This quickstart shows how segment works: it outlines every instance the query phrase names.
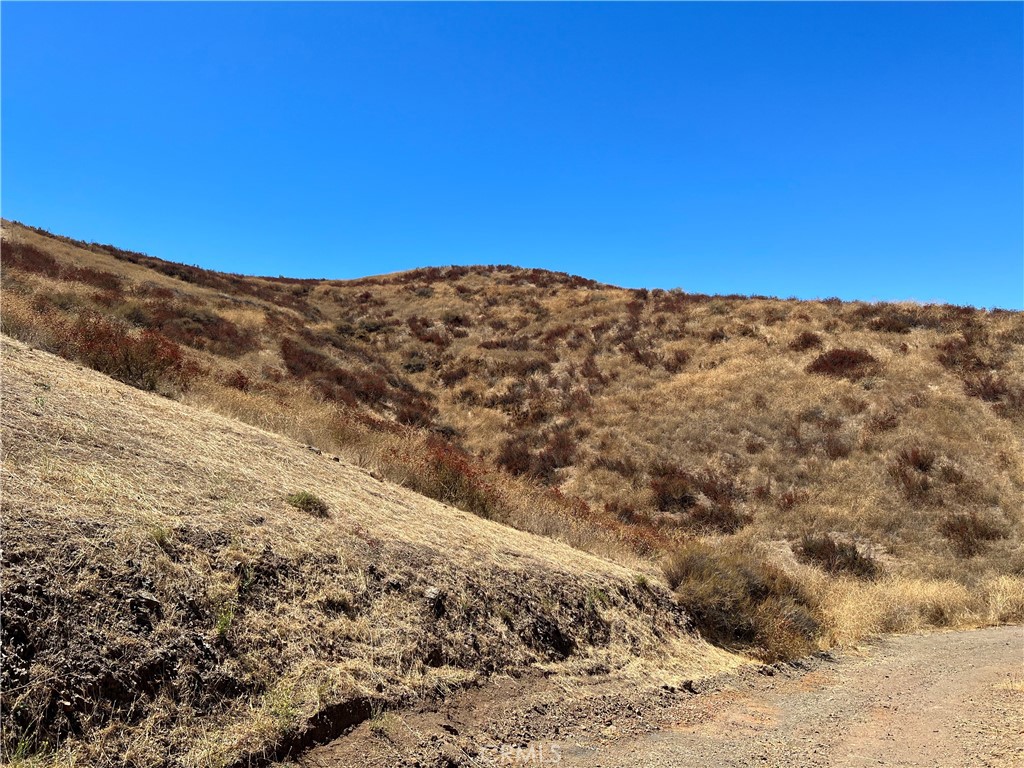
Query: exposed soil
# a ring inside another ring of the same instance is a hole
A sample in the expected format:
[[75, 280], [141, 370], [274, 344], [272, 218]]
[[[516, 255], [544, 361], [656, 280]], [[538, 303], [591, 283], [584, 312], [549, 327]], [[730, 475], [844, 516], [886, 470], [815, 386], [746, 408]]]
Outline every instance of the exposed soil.
[[518, 679], [461, 694], [444, 707], [394, 715], [380, 714], [340, 740], [306, 754], [300, 764], [320, 768], [348, 765], [560, 765], [593, 768], [695, 766], [1011, 766], [1024, 762], [1024, 627], [1002, 627], [983, 630], [893, 637], [856, 652], [821, 657], [798, 665], [749, 666], [741, 672], [706, 682], [663, 687], [654, 698], [597, 682], [590, 688], [559, 689], [548, 679]]

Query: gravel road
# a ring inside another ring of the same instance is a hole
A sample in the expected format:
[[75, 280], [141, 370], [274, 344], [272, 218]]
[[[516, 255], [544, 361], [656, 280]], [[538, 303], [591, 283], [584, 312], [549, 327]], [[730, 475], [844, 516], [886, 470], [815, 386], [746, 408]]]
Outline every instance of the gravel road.
[[803, 675], [746, 677], [708, 694], [693, 697], [673, 708], [671, 724], [654, 731], [630, 737], [561, 744], [559, 765], [568, 768], [759, 766], [940, 766], [944, 768], [1024, 765], [1024, 627], [999, 627], [986, 630], [892, 637], [857, 655], [846, 654]]

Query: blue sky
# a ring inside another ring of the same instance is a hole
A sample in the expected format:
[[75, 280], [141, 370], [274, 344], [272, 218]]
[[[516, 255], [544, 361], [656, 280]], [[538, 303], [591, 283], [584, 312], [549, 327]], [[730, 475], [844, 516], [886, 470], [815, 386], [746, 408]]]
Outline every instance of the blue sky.
[[88, 240], [110, 242], [172, 260], [243, 273], [344, 278], [430, 265], [508, 263], [567, 271], [621, 285], [790, 296], [933, 301], [1024, 308], [1024, 16], [1021, 3], [800, 4], [2, 4], [2, 216]]

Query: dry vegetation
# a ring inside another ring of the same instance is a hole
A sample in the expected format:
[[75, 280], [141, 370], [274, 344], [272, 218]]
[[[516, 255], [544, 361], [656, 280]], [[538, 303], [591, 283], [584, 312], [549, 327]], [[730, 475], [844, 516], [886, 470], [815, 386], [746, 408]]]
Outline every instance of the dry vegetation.
[[[727, 647], [774, 659], [880, 632], [1024, 620], [1024, 444], [1024, 315], [952, 306], [792, 300], [621, 289], [562, 274], [508, 267], [435, 268], [346, 282], [251, 278], [218, 274], [100, 245], [82, 243], [4, 222], [2, 331], [126, 382], [312, 445], [397, 483], [474, 514], [640, 569], [663, 562], [668, 581], [706, 636]], [[302, 513], [310, 524], [331, 524], [342, 514], [319, 488], [291, 487], [282, 495], [310, 492], [328, 504], [321, 513]]]
[[371, 473], [272, 433], [140, 392], [9, 339], [3, 339], [4, 374], [3, 708], [3, 758], [56, 765], [209, 766], [256, 765], [341, 734], [346, 727], [424, 697], [444, 696], [499, 674], [519, 675], [531, 666], [572, 679], [600, 672], [633, 687], [699, 676], [735, 665], [737, 660], [696, 639], [670, 592], [642, 574], [553, 541], [506, 528], [376, 479]]

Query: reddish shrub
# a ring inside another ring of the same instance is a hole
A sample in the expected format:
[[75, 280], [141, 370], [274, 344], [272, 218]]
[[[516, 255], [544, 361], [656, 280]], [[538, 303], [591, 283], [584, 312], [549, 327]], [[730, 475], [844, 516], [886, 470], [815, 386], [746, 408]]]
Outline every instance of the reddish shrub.
[[85, 267], [68, 267], [62, 270], [61, 279], [84, 283], [114, 294], [119, 294], [123, 284], [121, 277], [112, 273]]
[[777, 504], [779, 508], [785, 511], [791, 510], [806, 499], [806, 493], [797, 489], [790, 487], [779, 495], [777, 499]]
[[934, 452], [926, 448], [918, 446], [913, 446], [902, 449], [888, 466], [888, 474], [909, 499], [921, 499], [933, 485], [933, 479], [929, 474], [935, 465], [937, 458]]
[[533, 474], [545, 480], [549, 480], [553, 477], [555, 470], [571, 465], [575, 459], [577, 448], [575, 441], [567, 429], [561, 428], [553, 431], [550, 435], [546, 444], [537, 455], [533, 463]]
[[428, 319], [416, 316], [413, 316], [407, 319], [407, 324], [414, 337], [423, 342], [433, 344], [440, 347], [447, 347], [450, 343], [450, 338], [441, 330], [432, 328], [433, 323]]
[[688, 351], [679, 349], [667, 354], [662, 361], [663, 366], [667, 372], [675, 374], [682, 370], [685, 365], [689, 362], [691, 356]]
[[809, 349], [820, 348], [822, 345], [822, 338], [816, 333], [805, 330], [796, 336], [789, 344], [789, 348], [795, 351], [805, 351]]
[[652, 476], [650, 486], [655, 498], [655, 504], [660, 511], [668, 511], [687, 510], [697, 502], [697, 493], [692, 475], [678, 466], [667, 464], [656, 464], [651, 469]]
[[140, 389], [155, 390], [163, 383], [186, 389], [199, 371], [185, 360], [180, 348], [176, 343], [157, 332], [147, 329], [137, 337], [131, 334], [126, 327], [94, 313], [84, 313], [75, 319], [60, 336], [57, 351], [64, 356], [77, 359], [87, 366]]
[[969, 396], [979, 398], [987, 402], [998, 402], [1011, 392], [1011, 386], [1000, 376], [987, 372], [982, 374], [969, 377], [964, 380], [964, 389]]
[[240, 369], [237, 369], [227, 376], [224, 383], [228, 386], [239, 390], [245, 392], [249, 391], [251, 384], [250, 377]]
[[435, 415], [433, 408], [421, 400], [415, 400], [401, 404], [397, 410], [396, 417], [399, 423], [409, 426], [416, 427], [426, 427], [430, 425]]
[[806, 372], [853, 380], [862, 378], [877, 369], [877, 360], [871, 355], [864, 351], [838, 348], [830, 350], [820, 355], [806, 367]]
[[4, 240], [2, 254], [2, 264], [4, 268], [15, 268], [22, 271], [44, 275], [55, 279], [60, 277], [61, 269], [59, 264], [52, 256], [31, 244], [22, 242]]
[[938, 360], [943, 366], [949, 369], [962, 372], [977, 371], [982, 370], [986, 367], [964, 335], [948, 338], [935, 346], [939, 351]]
[[447, 369], [441, 372], [439, 377], [442, 382], [447, 388], [466, 378], [470, 374], [468, 369], [464, 364], [459, 366]]

